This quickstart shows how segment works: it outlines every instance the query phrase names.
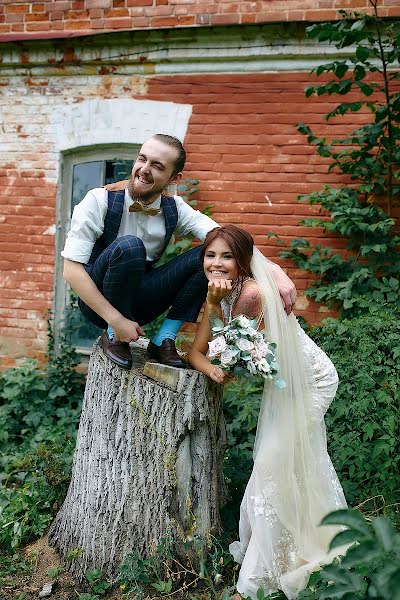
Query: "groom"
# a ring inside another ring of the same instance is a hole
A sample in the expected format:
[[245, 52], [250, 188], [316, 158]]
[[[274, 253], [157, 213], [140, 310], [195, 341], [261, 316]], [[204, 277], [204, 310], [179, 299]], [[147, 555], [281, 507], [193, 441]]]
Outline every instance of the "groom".
[[[168, 315], [157, 334], [150, 342], [147, 351], [151, 358], [170, 366], [185, 367], [175, 348], [175, 336], [185, 321], [195, 322], [207, 294], [207, 283], [200, 260], [201, 247], [194, 248], [159, 267], [155, 267], [174, 233], [180, 236], [191, 234], [202, 241], [208, 232], [218, 226], [216, 222], [188, 205], [179, 197], [168, 197], [162, 193], [169, 184], [177, 184], [181, 178], [186, 156], [184, 148], [178, 139], [168, 135], [156, 134], [143, 143], [133, 167], [126, 189], [118, 189], [119, 183], [113, 186], [114, 191], [98, 188], [91, 190], [75, 208], [62, 256], [64, 257], [64, 278], [79, 296], [79, 305], [84, 316], [97, 326], [106, 330], [99, 339], [105, 355], [122, 368], [131, 368], [132, 361], [129, 343], [144, 334], [141, 325], [147, 324], [169, 309]], [[294, 284], [276, 264], [274, 275], [287, 312], [291, 310], [296, 295]]]

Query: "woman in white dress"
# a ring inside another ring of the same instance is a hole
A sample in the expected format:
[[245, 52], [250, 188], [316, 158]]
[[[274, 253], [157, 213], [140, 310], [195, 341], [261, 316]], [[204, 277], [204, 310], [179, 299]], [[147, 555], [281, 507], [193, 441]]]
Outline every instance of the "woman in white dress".
[[241, 567], [237, 584], [239, 595], [255, 598], [260, 587], [266, 595], [281, 589], [292, 600], [306, 586], [310, 573], [333, 559], [341, 550], [328, 552], [329, 542], [338, 529], [318, 526], [322, 518], [331, 511], [347, 507], [344, 495], [327, 451], [324, 415], [335, 395], [338, 383], [335, 367], [326, 355], [303, 331], [293, 314], [287, 316], [270, 272], [270, 263], [253, 245], [253, 239], [247, 232], [234, 226], [228, 225], [209, 232], [203, 246], [204, 269], [209, 285], [205, 311], [189, 355], [189, 364], [218, 383], [226, 383], [230, 378], [222, 369], [211, 363], [207, 356], [213, 318], [218, 317], [226, 323], [232, 318], [242, 314], [257, 321], [269, 340], [276, 343], [280, 378], [286, 382], [286, 388], [279, 389], [266, 379], [258, 423], [254, 453], [254, 466], [241, 504], [239, 530], [239, 540], [230, 545], [230, 551]]

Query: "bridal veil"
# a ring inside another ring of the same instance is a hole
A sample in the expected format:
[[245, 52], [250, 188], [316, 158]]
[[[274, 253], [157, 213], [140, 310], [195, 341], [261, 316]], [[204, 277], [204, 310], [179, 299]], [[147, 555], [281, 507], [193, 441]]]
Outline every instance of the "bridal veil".
[[330, 562], [339, 550], [328, 553], [329, 544], [338, 528], [318, 526], [322, 518], [331, 511], [347, 507], [343, 492], [327, 451], [324, 414], [335, 394], [337, 386], [337, 374], [330, 360], [303, 331], [294, 316], [285, 314], [280, 296], [271, 273], [270, 262], [255, 247], [251, 264], [251, 270], [262, 291], [265, 329], [269, 340], [276, 343], [280, 377], [286, 382], [286, 388], [278, 389], [267, 380], [264, 389], [254, 449], [254, 466], [241, 506], [239, 533], [240, 540], [231, 544], [230, 550], [236, 561], [242, 564], [237, 585], [238, 592], [256, 598], [257, 589], [262, 587], [266, 594], [281, 589], [291, 600], [306, 586], [310, 573], [322, 564]]

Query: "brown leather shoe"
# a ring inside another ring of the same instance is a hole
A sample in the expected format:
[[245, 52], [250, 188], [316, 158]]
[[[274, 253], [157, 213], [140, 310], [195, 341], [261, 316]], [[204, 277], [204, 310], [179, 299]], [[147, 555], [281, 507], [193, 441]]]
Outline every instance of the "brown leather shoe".
[[186, 368], [187, 364], [181, 359], [176, 350], [175, 341], [167, 338], [163, 340], [161, 346], [156, 345], [150, 341], [147, 348], [147, 353], [150, 358], [162, 364], [169, 366], [180, 368]]
[[106, 331], [100, 336], [100, 345], [105, 355], [114, 363], [123, 368], [130, 369], [132, 366], [132, 358], [130, 348], [128, 343], [115, 340], [115, 341], [110, 340]]

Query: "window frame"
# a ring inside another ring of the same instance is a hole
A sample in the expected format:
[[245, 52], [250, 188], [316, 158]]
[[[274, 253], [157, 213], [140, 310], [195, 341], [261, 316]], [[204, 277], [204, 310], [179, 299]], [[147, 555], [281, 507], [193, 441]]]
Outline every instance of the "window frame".
[[[73, 173], [73, 167], [78, 164], [97, 161], [109, 161], [117, 159], [134, 161], [141, 144], [109, 144], [98, 147], [83, 147], [63, 152], [60, 159], [60, 183], [57, 194], [56, 211], [55, 252], [53, 310], [53, 330], [55, 349], [59, 348], [60, 337], [67, 301], [69, 287], [63, 278], [63, 258], [60, 254], [64, 247], [67, 234], [70, 228], [71, 218], [71, 212]], [[91, 352], [92, 348], [81, 346], [75, 346], [76, 351], [83, 356], [88, 356]]]

